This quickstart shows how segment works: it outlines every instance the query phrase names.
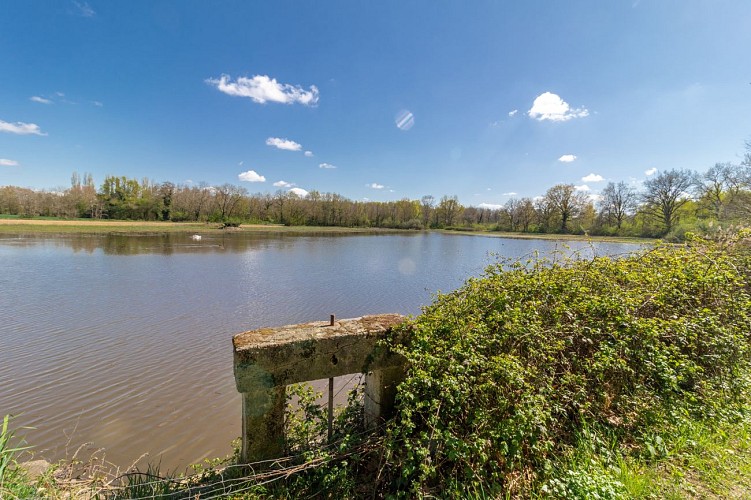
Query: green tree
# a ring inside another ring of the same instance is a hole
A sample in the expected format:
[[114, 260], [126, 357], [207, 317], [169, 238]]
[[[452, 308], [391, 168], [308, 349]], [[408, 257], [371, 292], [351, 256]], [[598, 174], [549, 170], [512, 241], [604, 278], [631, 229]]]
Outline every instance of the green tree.
[[451, 226], [464, 210], [464, 207], [459, 202], [457, 196], [450, 196], [444, 195], [440, 200], [437, 210], [437, 216], [439, 223], [444, 227]]
[[574, 184], [559, 184], [549, 188], [544, 197], [550, 208], [557, 216], [560, 223], [560, 232], [565, 233], [569, 232], [568, 224], [570, 220], [580, 215], [589, 202], [588, 198], [585, 193], [576, 190]]

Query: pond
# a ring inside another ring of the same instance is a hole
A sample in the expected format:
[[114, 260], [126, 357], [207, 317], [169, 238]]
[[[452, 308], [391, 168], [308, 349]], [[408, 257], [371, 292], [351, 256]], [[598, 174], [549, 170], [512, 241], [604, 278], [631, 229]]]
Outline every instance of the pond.
[[0, 236], [0, 414], [15, 414], [14, 425], [33, 427], [23, 432], [36, 454], [51, 460], [94, 453], [124, 468], [148, 452], [144, 461], [161, 462], [162, 469], [181, 469], [206, 457], [223, 456], [231, 452], [230, 441], [240, 435], [241, 404], [233, 380], [231, 336], [258, 327], [327, 320], [332, 313], [341, 318], [388, 312], [417, 315], [437, 290], [451, 291], [501, 257], [519, 257], [558, 250], [611, 256], [636, 250], [639, 246], [629, 244], [544, 241], [430, 233], [398, 234], [327, 234], [233, 233], [203, 235], [200, 240], [177, 234], [141, 236], [126, 235]]

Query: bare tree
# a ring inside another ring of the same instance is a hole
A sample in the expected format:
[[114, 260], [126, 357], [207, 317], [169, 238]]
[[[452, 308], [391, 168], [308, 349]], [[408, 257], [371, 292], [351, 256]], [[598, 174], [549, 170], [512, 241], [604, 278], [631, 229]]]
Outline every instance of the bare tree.
[[554, 224], [555, 210], [550, 201], [544, 196], [534, 198], [533, 204], [535, 216], [535, 220], [537, 225], [538, 231], [546, 232], [550, 232]]
[[521, 201], [515, 198], [511, 198], [503, 205], [502, 211], [508, 221], [508, 226], [509, 230], [513, 232], [518, 230], [519, 222], [519, 206], [521, 205]]
[[690, 190], [695, 184], [695, 172], [688, 170], [673, 170], [662, 172], [644, 183], [645, 192], [641, 195], [645, 211], [648, 215], [657, 220], [663, 225], [664, 234], [669, 232], [677, 222], [679, 209], [691, 199]]
[[215, 194], [221, 219], [223, 221], [232, 216], [233, 211], [241, 199], [242, 198], [247, 195], [247, 189], [226, 183], [215, 188]]
[[424, 195], [421, 199], [421, 212], [423, 221], [423, 225], [426, 229], [431, 225], [431, 221], [433, 210], [435, 203], [435, 198], [431, 195]]
[[602, 198], [599, 203], [602, 215], [607, 219], [608, 223], [615, 222], [617, 230], [620, 230], [625, 219], [634, 212], [637, 206], [637, 195], [634, 189], [622, 181], [617, 184], [610, 182], [602, 192]]
[[523, 232], [528, 232], [530, 227], [536, 216], [534, 204], [530, 198], [526, 197], [521, 199], [517, 211], [518, 224], [519, 224]]

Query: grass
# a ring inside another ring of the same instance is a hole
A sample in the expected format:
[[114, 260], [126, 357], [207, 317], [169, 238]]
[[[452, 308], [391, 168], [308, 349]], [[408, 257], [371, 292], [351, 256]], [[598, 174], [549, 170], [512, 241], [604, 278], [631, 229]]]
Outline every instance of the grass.
[[[749, 498], [751, 494], [751, 422], [747, 419], [737, 424], [725, 424], [715, 427], [694, 423], [686, 426], [670, 444], [674, 446], [668, 453], [667, 457], [647, 470], [646, 476], [649, 480], [644, 492], [657, 492], [659, 497], [669, 499], [698, 498]], [[641, 471], [639, 467], [635, 467], [632, 473], [628, 474], [629, 483], [636, 483]]]
[[35, 495], [36, 491], [24, 472], [23, 469], [19, 469], [16, 459], [18, 452], [28, 448], [19, 445], [13, 446], [11, 443], [15, 441], [14, 434], [9, 425], [10, 421], [10, 415], [5, 415], [0, 426], [0, 498], [27, 498]]
[[569, 458], [561, 464], [555, 480], [548, 482], [535, 496], [541, 498], [555, 497], [578, 498], [591, 498], [596, 494], [601, 498], [646, 499], [674, 499], [698, 498], [707, 499], [746, 498], [751, 497], [751, 424], [747, 422], [732, 426], [725, 424], [715, 428], [694, 422], [688, 424], [677, 435], [665, 438], [666, 456], [658, 458], [628, 456], [628, 450], [596, 449], [601, 441], [591, 436], [583, 440]]
[[[324, 226], [289, 226], [270, 224], [244, 224], [237, 228], [223, 230], [221, 223], [146, 221], [96, 220], [88, 219], [62, 219], [49, 217], [23, 218], [16, 216], [0, 215], [0, 234], [148, 234], [171, 233], [218, 233], [224, 231], [285, 233], [290, 234], [305, 234], [324, 233], [328, 234], [355, 233], [387, 233], [414, 232], [410, 230], [380, 228], [359, 228]], [[628, 237], [574, 235], [480, 231], [436, 230], [443, 234], [456, 234], [504, 238], [525, 239], [583, 241], [601, 241], [619, 243], [654, 243], [651, 239]]]
[[402, 230], [367, 228], [267, 225], [255, 224], [243, 225], [238, 228], [222, 229], [222, 225], [218, 223], [143, 221], [129, 221], [74, 219], [70, 220], [49, 218], [42, 218], [26, 219], [3, 217], [0, 220], [0, 234], [113, 234], [149, 234], [172, 233], [219, 233], [224, 231], [241, 232], [267, 232], [296, 234], [301, 233], [307, 234], [318, 233], [356, 233], [397, 232]]
[[557, 461], [555, 479], [546, 483], [534, 497], [592, 498], [596, 494], [601, 498], [646, 499], [659, 499], [676, 500], [690, 498], [719, 499], [751, 497], [751, 419], [747, 417], [737, 422], [704, 423], [689, 419], [676, 429], [654, 437], [660, 445], [645, 455], [635, 456], [628, 447], [617, 448], [614, 440], [601, 433], [589, 432], [581, 436], [576, 447], [568, 456]]

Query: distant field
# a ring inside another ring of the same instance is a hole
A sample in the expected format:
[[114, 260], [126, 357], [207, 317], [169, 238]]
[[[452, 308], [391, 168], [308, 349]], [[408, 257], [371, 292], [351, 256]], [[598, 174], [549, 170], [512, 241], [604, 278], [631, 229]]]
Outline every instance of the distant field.
[[161, 222], [127, 221], [84, 220], [35, 219], [0, 218], [0, 233], [98, 233], [121, 232], [133, 233], [148, 232], [194, 232], [212, 230], [218, 230], [219, 225], [215, 224], [209, 225], [205, 224]]
[[[359, 228], [312, 226], [288, 226], [272, 224], [244, 224], [237, 228], [223, 229], [220, 223], [145, 221], [128, 221], [81, 219], [66, 219], [44, 218], [23, 219], [16, 216], [0, 215], [0, 234], [81, 233], [89, 234], [128, 233], [136, 234], [153, 233], [206, 233], [227, 231], [232, 232], [270, 232], [293, 233], [364, 233], [387, 232], [413, 232], [408, 230], [377, 228]], [[506, 232], [439, 230], [444, 234], [467, 235], [508, 238], [559, 240], [589, 240], [634, 243], [654, 241], [642, 238], [528, 233], [514, 233]]]
[[264, 232], [315, 233], [390, 232], [397, 230], [365, 228], [326, 227], [310, 226], [294, 226], [250, 224], [234, 228], [222, 229], [221, 224], [215, 223], [144, 221], [122, 221], [79, 219], [67, 220], [40, 218], [29, 219], [11, 218], [7, 216], [0, 216], [0, 234], [59, 233], [159, 233], [201, 233], [226, 231], [243, 232]]

